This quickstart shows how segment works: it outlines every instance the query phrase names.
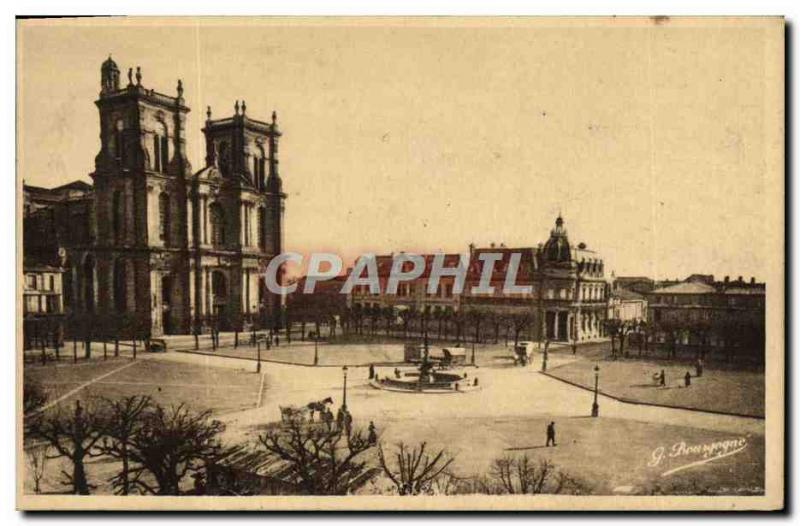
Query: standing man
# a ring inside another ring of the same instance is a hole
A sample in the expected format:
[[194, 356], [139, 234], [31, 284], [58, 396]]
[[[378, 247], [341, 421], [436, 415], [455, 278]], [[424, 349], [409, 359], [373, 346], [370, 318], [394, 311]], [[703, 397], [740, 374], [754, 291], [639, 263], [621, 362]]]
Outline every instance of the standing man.
[[373, 445], [377, 444], [377, 435], [375, 426], [373, 421], [370, 421], [368, 428], [368, 444]]
[[555, 448], [556, 444], [555, 439], [555, 424], [551, 421], [549, 425], [547, 426], [546, 431], [547, 438], [546, 441], [546, 447], [548, 447], [552, 444]]
[[685, 382], [685, 387], [689, 387], [691, 384], [691, 376], [689, 371], [687, 371], [684, 378]]
[[372, 380], [375, 376], [375, 371], [374, 366], [375, 365], [371, 364], [369, 366], [369, 379]]
[[664, 369], [661, 370], [660, 379], [660, 386], [665, 386], [665, 373]]

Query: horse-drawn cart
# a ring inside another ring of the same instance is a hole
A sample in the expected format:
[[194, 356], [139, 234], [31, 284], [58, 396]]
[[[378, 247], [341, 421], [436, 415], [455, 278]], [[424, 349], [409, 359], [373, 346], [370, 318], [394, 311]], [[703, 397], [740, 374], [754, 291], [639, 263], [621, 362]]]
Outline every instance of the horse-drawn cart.
[[332, 422], [333, 416], [327, 406], [333, 403], [333, 399], [329, 397], [319, 401], [314, 401], [302, 406], [279, 406], [281, 417], [281, 423], [285, 425], [289, 425], [293, 423], [300, 424], [311, 424], [315, 422], [315, 413], [319, 413], [320, 417], [318, 422], [327, 423]]

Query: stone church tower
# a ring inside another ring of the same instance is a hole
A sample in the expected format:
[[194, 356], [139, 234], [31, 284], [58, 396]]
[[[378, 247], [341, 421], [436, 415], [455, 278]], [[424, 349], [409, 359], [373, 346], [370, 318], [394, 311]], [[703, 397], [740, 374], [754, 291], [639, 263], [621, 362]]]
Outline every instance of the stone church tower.
[[223, 330], [250, 323], [260, 326], [277, 321], [276, 314], [280, 306], [280, 299], [269, 293], [262, 277], [271, 258], [282, 251], [282, 223], [284, 195], [278, 169], [277, 151], [280, 134], [274, 111], [270, 123], [257, 120], [247, 115], [245, 102], [235, 102], [233, 117], [212, 120], [211, 108], [207, 109], [207, 120], [203, 130], [206, 140], [206, 167], [194, 176], [191, 191], [193, 229], [191, 242], [193, 257], [190, 271], [195, 293], [192, 299], [194, 316], [205, 325], [216, 324]]
[[277, 323], [281, 300], [269, 294], [261, 277], [270, 259], [282, 250], [282, 220], [284, 199], [278, 169], [277, 148], [280, 135], [274, 114], [269, 124], [246, 116], [246, 103], [236, 103], [234, 116], [213, 121], [209, 110], [204, 133], [206, 137], [206, 167], [194, 174], [186, 154], [186, 115], [190, 110], [184, 103], [182, 82], [178, 80], [175, 95], [166, 95], [144, 87], [140, 68], [127, 70], [127, 84], [123, 87], [117, 64], [110, 57], [101, 66], [101, 92], [96, 104], [99, 109], [101, 146], [95, 160], [91, 244], [70, 251], [70, 281], [75, 300], [71, 310], [104, 332], [124, 334], [133, 330], [142, 335], [183, 334], [211, 329], [232, 330]]

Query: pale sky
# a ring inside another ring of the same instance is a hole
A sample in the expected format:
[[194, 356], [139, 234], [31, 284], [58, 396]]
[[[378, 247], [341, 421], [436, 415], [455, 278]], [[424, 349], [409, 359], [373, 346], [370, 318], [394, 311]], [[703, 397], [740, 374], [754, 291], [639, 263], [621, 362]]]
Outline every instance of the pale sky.
[[144, 86], [171, 95], [181, 77], [191, 111], [187, 123], [189, 157], [195, 170], [202, 168], [204, 150], [201, 130], [208, 104], [216, 118], [232, 115], [234, 100], [246, 100], [248, 115], [265, 120], [274, 108], [284, 135], [280, 150], [281, 172], [286, 193], [285, 249], [303, 252], [333, 250], [350, 260], [363, 251], [465, 251], [469, 242], [532, 246], [545, 241], [560, 209], [572, 242], [585, 242], [605, 259], [608, 273], [680, 279], [694, 272], [763, 278], [767, 218], [766, 167], [767, 64], [777, 59], [765, 51], [765, 26], [618, 24], [614, 27], [560, 27], [508, 22], [501, 28], [476, 21], [439, 27], [422, 21], [323, 24], [225, 23], [173, 21], [157, 24], [132, 21], [103, 27], [91, 22], [19, 26], [19, 172], [27, 184], [53, 186], [89, 177], [99, 145], [98, 113], [94, 104], [100, 89], [100, 64], [111, 54], [122, 71], [141, 65]]

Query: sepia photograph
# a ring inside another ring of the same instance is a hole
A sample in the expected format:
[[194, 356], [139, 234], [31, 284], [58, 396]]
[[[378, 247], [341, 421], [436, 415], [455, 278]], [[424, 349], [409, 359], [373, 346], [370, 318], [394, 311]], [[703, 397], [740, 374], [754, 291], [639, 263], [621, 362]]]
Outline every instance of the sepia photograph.
[[784, 21], [782, 17], [659, 17], [130, 17], [17, 19], [16, 24], [16, 250], [17, 508], [28, 510], [774, 510], [784, 508], [785, 326]]

